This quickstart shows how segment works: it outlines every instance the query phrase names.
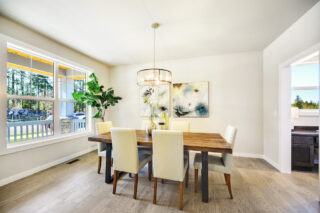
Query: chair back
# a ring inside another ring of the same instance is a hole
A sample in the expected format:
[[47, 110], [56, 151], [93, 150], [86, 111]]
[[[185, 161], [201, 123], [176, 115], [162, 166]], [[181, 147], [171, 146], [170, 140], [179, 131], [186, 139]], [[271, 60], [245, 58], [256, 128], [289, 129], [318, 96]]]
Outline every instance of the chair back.
[[186, 132], [189, 132], [190, 130], [190, 122], [188, 121], [172, 121], [171, 124], [171, 128], [169, 129], [174, 130]]
[[[96, 125], [98, 134], [103, 134], [109, 132], [110, 132], [110, 127], [111, 129], [113, 125], [112, 122], [113, 121], [108, 121], [104, 122], [98, 122]], [[105, 150], [105, 145], [102, 143], [98, 143], [98, 152], [101, 152]]]
[[138, 157], [138, 151], [137, 144], [136, 131], [135, 129], [123, 128], [111, 128], [111, 134], [113, 150], [113, 165], [114, 169], [118, 171], [122, 171], [130, 173], [134, 173], [136, 174], [139, 170], [138, 166], [139, 162]]
[[152, 142], [153, 148], [153, 159], [154, 177], [172, 180], [179, 181], [183, 181], [184, 176], [184, 172], [183, 139], [183, 131], [167, 130], [154, 130], [152, 136], [153, 144]]
[[[225, 131], [225, 133], [224, 137], [227, 142], [230, 143], [231, 147], [233, 148], [234, 146], [237, 130], [236, 128], [230, 125], [228, 125]], [[224, 153], [222, 155], [223, 161], [225, 166], [231, 169], [232, 165], [232, 154], [228, 154]]]
[[235, 139], [237, 131], [238, 130], [234, 127], [230, 125], [228, 125], [225, 131], [225, 133], [224, 137], [227, 142], [231, 144], [232, 148], [234, 147]]
[[97, 125], [97, 128], [98, 134], [102, 134], [105, 133], [110, 132], [110, 130], [113, 126], [113, 125], [112, 121], [106, 121], [104, 122], [99, 122], [95, 125]]

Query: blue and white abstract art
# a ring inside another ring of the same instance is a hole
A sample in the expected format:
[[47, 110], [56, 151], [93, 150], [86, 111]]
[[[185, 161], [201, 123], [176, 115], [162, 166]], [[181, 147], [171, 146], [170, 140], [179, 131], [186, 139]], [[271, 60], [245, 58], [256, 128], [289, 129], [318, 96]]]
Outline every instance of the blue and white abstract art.
[[174, 117], [208, 117], [209, 115], [208, 84], [208, 82], [191, 82], [189, 83], [177, 83], [173, 84], [172, 97], [173, 95], [173, 113]]

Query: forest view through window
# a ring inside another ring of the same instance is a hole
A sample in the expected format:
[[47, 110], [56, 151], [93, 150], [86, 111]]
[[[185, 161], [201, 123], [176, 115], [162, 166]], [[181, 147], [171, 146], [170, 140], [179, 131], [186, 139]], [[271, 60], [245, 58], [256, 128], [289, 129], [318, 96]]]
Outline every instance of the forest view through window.
[[[72, 97], [72, 92], [85, 91], [86, 74], [85, 72], [77, 70], [44, 57], [39, 57], [29, 53], [8, 47], [7, 50], [7, 139], [8, 143], [13, 143], [50, 136], [57, 134], [77, 132], [86, 130], [86, 105], [75, 103]], [[55, 95], [55, 91], [59, 91], [59, 95]], [[57, 125], [60, 129], [54, 130]], [[54, 114], [56, 109], [59, 113]]]
[[291, 103], [292, 107], [296, 107], [300, 109], [319, 109], [319, 71], [318, 64], [306, 64], [304, 65], [292, 66], [292, 84]]

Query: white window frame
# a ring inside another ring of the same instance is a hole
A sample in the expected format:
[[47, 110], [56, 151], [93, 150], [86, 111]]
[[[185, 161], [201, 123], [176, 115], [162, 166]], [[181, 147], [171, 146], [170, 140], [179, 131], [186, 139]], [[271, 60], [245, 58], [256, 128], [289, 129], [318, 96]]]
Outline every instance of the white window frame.
[[[86, 82], [90, 74], [94, 71], [93, 69], [82, 65], [46, 51], [25, 43], [2, 34], [0, 34], [0, 139], [0, 155], [6, 154], [38, 147], [82, 137], [92, 134], [92, 110], [88, 105], [86, 108], [86, 131], [61, 134], [60, 131], [60, 102], [65, 101], [70, 102], [70, 99], [59, 99], [59, 90], [57, 70], [58, 65], [64, 65], [76, 70], [83, 72], [86, 76]], [[51, 61], [54, 63], [54, 98], [49, 98], [29, 96], [9, 95], [7, 93], [7, 47], [8, 47]], [[7, 143], [7, 99], [9, 98], [27, 99], [38, 100], [53, 101], [54, 107], [54, 113], [53, 117], [54, 121], [54, 136], [42, 137], [36, 139], [32, 139], [11, 144]]]

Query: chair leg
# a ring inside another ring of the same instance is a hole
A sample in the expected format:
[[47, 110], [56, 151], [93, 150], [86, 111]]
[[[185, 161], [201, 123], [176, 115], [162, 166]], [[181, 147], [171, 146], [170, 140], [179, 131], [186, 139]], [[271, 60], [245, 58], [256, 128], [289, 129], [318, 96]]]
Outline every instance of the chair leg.
[[132, 174], [130, 173], [129, 172], [129, 177], [132, 178]]
[[156, 204], [157, 190], [157, 178], [154, 177], [154, 192], [153, 203]]
[[194, 171], [195, 176], [194, 181], [194, 191], [196, 194], [198, 187], [198, 171], [200, 170], [196, 169]]
[[118, 175], [118, 171], [114, 170], [114, 177], [113, 190], [113, 194], [117, 193], [116, 192], [117, 181]]
[[137, 197], [137, 193], [138, 179], [138, 173], [134, 175], [134, 193], [133, 198], [136, 199]]
[[161, 183], [164, 184], [164, 179], [161, 179]]
[[148, 175], [149, 181], [151, 181], [152, 171], [152, 161], [151, 161], [149, 162], [148, 163]]
[[98, 156], [98, 169], [97, 173], [100, 174], [101, 166], [102, 157], [100, 156]]
[[183, 182], [180, 182], [180, 194], [179, 209], [182, 210], [183, 208]]
[[189, 174], [189, 165], [186, 172], [186, 176], [185, 187], [188, 188]]
[[111, 168], [113, 165], [113, 158], [111, 158]]
[[226, 183], [228, 187], [229, 195], [230, 193], [230, 198], [233, 199], [233, 197], [231, 187], [231, 176], [232, 175], [228, 174], [225, 173], [224, 175]]

